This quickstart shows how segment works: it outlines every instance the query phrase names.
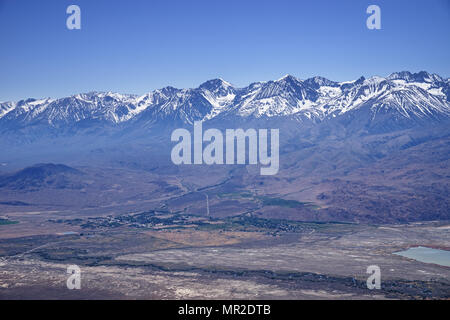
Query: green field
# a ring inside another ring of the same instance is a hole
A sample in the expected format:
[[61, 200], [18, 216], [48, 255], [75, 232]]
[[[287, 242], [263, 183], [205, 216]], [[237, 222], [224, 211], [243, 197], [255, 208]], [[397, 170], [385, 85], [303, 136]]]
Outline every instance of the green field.
[[280, 198], [275, 198], [264, 196], [259, 196], [244, 192], [245, 193], [222, 193], [218, 195], [219, 198], [242, 199], [249, 199], [261, 203], [262, 206], [275, 206], [289, 208], [300, 208], [302, 207], [314, 210], [320, 209], [320, 206], [312, 202], [304, 202], [293, 200], [288, 200]]
[[5, 219], [0, 219], [0, 225], [7, 225], [20, 223], [17, 221], [13, 221]]
[[264, 206], [275, 206], [292, 208], [296, 208], [308, 206], [308, 203], [296, 201], [297, 200], [287, 200], [279, 198], [260, 197]]

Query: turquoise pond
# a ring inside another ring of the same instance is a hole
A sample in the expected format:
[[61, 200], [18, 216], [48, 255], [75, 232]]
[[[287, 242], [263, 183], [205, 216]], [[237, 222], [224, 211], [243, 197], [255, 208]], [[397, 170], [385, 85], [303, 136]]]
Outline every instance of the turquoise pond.
[[450, 267], [450, 251], [430, 248], [424, 247], [418, 246], [420, 247], [415, 247], [402, 251], [393, 253], [394, 254], [413, 259], [421, 262], [437, 264], [440, 265]]

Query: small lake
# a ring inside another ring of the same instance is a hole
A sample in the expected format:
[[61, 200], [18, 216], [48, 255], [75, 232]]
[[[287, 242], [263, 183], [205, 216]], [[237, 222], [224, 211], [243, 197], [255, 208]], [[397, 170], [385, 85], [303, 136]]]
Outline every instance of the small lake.
[[394, 254], [413, 259], [422, 262], [427, 263], [431, 263], [440, 265], [450, 267], [450, 251], [430, 248], [424, 247], [418, 246], [420, 247], [414, 247], [404, 251], [396, 252]]

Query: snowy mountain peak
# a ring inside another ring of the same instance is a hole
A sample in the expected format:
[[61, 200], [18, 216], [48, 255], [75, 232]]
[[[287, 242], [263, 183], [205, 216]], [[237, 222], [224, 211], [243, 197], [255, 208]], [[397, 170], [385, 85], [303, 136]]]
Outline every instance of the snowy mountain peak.
[[403, 72], [399, 72], [393, 73], [386, 78], [389, 80], [404, 80], [408, 82], [424, 82], [429, 83], [438, 82], [442, 82], [443, 80], [439, 75], [435, 74], [431, 74], [425, 71], [421, 71], [417, 73], [412, 73], [408, 71], [401, 71]]
[[17, 102], [0, 103], [0, 129], [10, 128], [14, 129], [32, 125], [43, 125], [59, 127], [84, 123], [103, 123], [117, 125], [132, 120], [151, 124], [161, 121], [192, 123], [197, 120], [208, 120], [218, 117], [260, 118], [289, 117], [302, 121], [320, 121], [349, 113], [364, 110], [374, 118], [378, 117], [382, 114], [391, 114], [400, 119], [450, 117], [450, 82], [437, 75], [424, 72], [413, 73], [406, 71], [393, 73], [385, 78], [381, 77], [361, 78], [345, 82], [337, 82], [318, 76], [303, 81], [291, 75], [287, 75], [275, 81], [257, 82], [243, 88], [236, 88], [223, 79], [212, 79], [201, 84], [198, 88], [188, 89], [178, 89], [170, 86], [139, 96], [122, 94], [111, 92], [90, 92], [59, 99], [28, 99]]
[[319, 76], [315, 76], [317, 77], [310, 78], [306, 80], [305, 79], [305, 83], [316, 88], [322, 87], [323, 86], [334, 87], [338, 87], [339, 85], [339, 83], [332, 81], [326, 78]]
[[228, 82], [227, 82], [222, 79], [218, 78], [219, 79], [215, 79], [209, 80], [203, 83], [199, 86], [199, 89], [207, 90], [213, 92], [217, 92], [221, 93], [226, 92], [230, 92], [235, 91], [234, 87]]
[[276, 82], [289, 81], [300, 81], [299, 79], [292, 75], [288, 74], [285, 75], [277, 80], [276, 81]]

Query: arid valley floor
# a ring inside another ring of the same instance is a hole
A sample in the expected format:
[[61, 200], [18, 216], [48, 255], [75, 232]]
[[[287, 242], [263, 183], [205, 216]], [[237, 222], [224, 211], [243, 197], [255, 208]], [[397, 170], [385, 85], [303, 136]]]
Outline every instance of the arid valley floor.
[[[450, 268], [416, 261], [395, 255], [396, 251], [415, 246], [450, 248], [450, 222], [433, 222], [398, 225], [369, 225], [334, 223], [317, 223], [286, 221], [273, 221], [246, 215], [228, 218], [211, 218], [186, 215], [173, 215], [166, 212], [151, 211], [127, 216], [107, 216], [93, 218], [87, 215], [55, 220], [56, 212], [9, 212], [7, 218], [20, 223], [0, 225], [0, 299], [206, 299], [438, 299], [450, 299]], [[368, 265], [377, 265], [381, 268], [382, 286], [380, 290], [368, 290], [366, 284]], [[81, 268], [81, 290], [70, 290], [66, 288], [67, 267], [74, 264]]]
[[[245, 168], [233, 168], [229, 171], [206, 168], [202, 175], [199, 167], [190, 174], [189, 168], [183, 168], [183, 176], [177, 171], [161, 176], [150, 171], [120, 168], [71, 167], [48, 164], [30, 167], [5, 176], [0, 196], [0, 299], [348, 299], [450, 299], [450, 267], [416, 261], [392, 253], [416, 246], [450, 249], [450, 221], [443, 219], [389, 223], [390, 215], [383, 215], [384, 222], [378, 223], [366, 215], [348, 215], [345, 206], [364, 198], [364, 206], [378, 213], [370, 203], [377, 203], [382, 213], [385, 199], [392, 203], [384, 187], [374, 184], [370, 192], [354, 187], [359, 194], [335, 205], [321, 195], [328, 190], [346, 190], [340, 184], [331, 189], [332, 180], [292, 180], [289, 175], [267, 181], [247, 174]], [[81, 270], [81, 290], [69, 290], [66, 285], [69, 265], [77, 265]], [[366, 272], [371, 264], [381, 268], [381, 289], [368, 290], [366, 281], [369, 276]]]

